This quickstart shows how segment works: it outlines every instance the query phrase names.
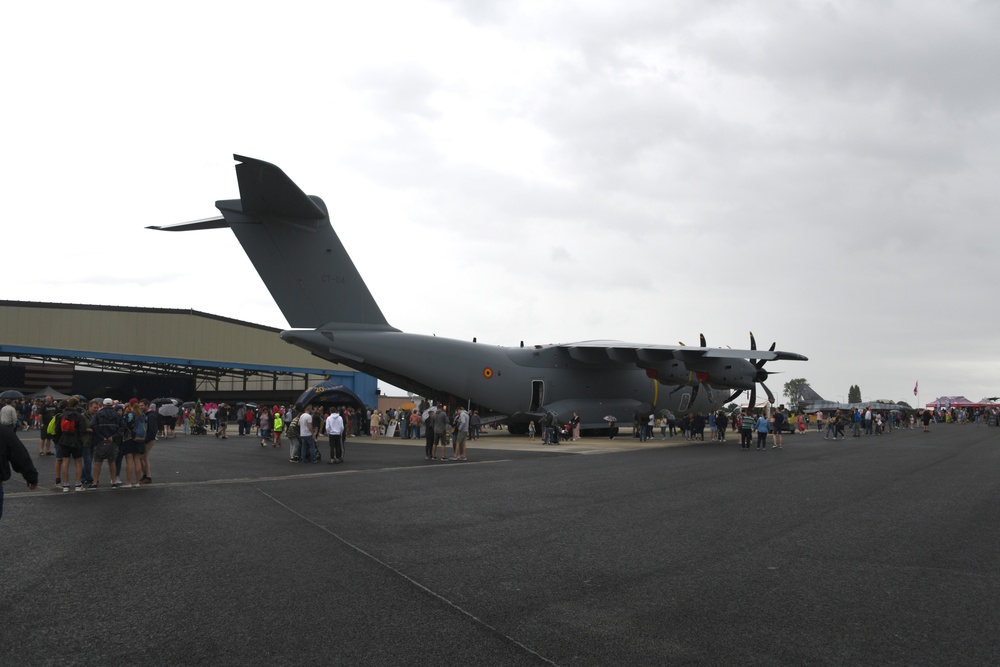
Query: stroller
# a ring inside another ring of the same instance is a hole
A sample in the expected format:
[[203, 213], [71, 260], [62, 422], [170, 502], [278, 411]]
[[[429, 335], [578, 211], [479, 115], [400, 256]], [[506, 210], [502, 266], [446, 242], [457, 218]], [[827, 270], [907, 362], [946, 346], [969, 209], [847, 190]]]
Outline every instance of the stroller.
[[192, 428], [192, 435], [207, 435], [207, 430], [205, 426], [205, 420], [203, 412], [196, 415]]

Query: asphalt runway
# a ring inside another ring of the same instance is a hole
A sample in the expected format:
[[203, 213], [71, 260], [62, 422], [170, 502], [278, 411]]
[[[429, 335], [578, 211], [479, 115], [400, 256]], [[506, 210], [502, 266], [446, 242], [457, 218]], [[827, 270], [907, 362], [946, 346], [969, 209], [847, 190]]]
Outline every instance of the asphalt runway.
[[281, 665], [659, 665], [670, 664], [979, 665], [1000, 664], [1000, 429], [941, 424], [928, 435], [918, 431], [832, 442], [815, 433], [786, 437], [783, 450], [741, 452], [735, 440], [725, 444], [593, 439], [552, 448], [497, 434], [471, 445], [468, 463], [424, 461], [422, 446], [351, 439], [343, 466], [289, 464], [285, 449], [261, 448], [254, 438], [181, 437], [157, 443], [152, 455], [154, 483], [149, 487], [64, 494], [53, 490], [52, 456], [39, 460], [43, 488], [29, 493], [16, 475], [8, 484], [0, 537], [2, 622], [0, 664]]

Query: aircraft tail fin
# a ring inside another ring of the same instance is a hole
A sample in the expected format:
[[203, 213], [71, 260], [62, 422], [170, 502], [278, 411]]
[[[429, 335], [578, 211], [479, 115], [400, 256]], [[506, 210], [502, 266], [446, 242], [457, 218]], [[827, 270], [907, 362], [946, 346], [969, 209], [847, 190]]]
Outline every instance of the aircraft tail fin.
[[807, 384], [803, 384], [800, 389], [800, 394], [803, 401], [808, 402], [824, 401], [824, 399]]
[[318, 197], [307, 195], [275, 165], [251, 158], [233, 155], [240, 164], [236, 167], [241, 199], [216, 201], [222, 217], [154, 228], [166, 231], [184, 231], [225, 227], [232, 229], [291, 327], [296, 328], [317, 328], [322, 327], [377, 330], [392, 330], [332, 226], [325, 203]]

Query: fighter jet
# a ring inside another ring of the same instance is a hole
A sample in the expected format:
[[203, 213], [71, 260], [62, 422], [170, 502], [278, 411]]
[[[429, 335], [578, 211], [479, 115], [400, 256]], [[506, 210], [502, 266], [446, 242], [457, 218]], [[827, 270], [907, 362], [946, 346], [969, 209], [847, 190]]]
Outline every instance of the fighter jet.
[[749, 350], [708, 347], [703, 335], [698, 346], [650, 345], [604, 340], [558, 344], [505, 347], [403, 332], [389, 325], [332, 226], [323, 200], [306, 194], [274, 164], [236, 155], [240, 199], [216, 201], [221, 216], [176, 225], [148, 227], [164, 231], [184, 231], [230, 227], [292, 328], [281, 333], [281, 338], [328, 360], [338, 362], [419, 395], [472, 403], [485, 411], [506, 416], [511, 432], [524, 432], [529, 421], [550, 412], [565, 417], [577, 410], [583, 429], [605, 429], [612, 420], [631, 422], [637, 413], [709, 411], [725, 405], [747, 390], [754, 405], [757, 383], [763, 387], [771, 403], [775, 399], [764, 383], [768, 376], [764, 363], [775, 360], [806, 360], [806, 356], [774, 349], [758, 350], [751, 332]]

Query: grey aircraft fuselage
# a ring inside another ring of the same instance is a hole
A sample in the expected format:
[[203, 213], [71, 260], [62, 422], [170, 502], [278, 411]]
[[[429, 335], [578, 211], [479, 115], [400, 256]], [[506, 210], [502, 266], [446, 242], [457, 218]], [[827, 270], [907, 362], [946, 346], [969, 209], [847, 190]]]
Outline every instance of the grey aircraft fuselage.
[[[598, 368], [572, 358], [563, 346], [553, 345], [521, 347], [505, 347], [394, 331], [362, 332], [332, 329], [282, 331], [282, 339], [302, 347], [323, 358], [358, 368], [403, 388], [426, 394], [429, 389], [465, 399], [498, 413], [515, 417], [526, 423], [531, 416], [550, 410], [566, 422], [574, 409], [579, 413], [583, 429], [608, 426], [605, 417], [612, 416], [630, 424], [639, 405], [650, 404], [657, 414], [664, 409], [677, 413], [689, 411], [702, 413], [719, 408], [729, 393], [703, 388], [692, 402], [693, 386], [661, 384], [644, 370], [625, 362]], [[749, 384], [757, 371], [748, 361], [733, 360], [745, 364], [744, 370]]]

